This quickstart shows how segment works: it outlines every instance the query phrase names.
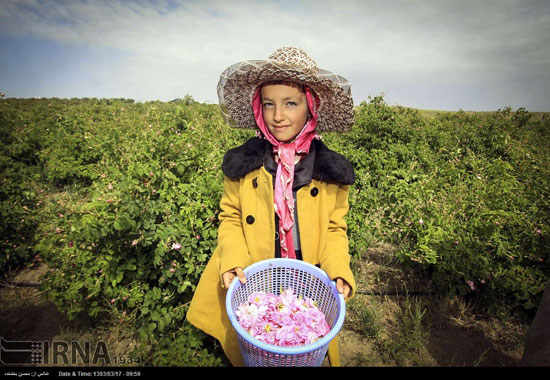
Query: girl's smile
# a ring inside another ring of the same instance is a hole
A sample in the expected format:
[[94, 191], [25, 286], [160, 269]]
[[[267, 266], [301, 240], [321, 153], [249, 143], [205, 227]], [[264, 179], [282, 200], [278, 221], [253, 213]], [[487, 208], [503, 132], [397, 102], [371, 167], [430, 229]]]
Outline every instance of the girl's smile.
[[261, 93], [263, 118], [269, 130], [278, 141], [285, 142], [291, 142], [305, 126], [309, 112], [305, 93], [296, 87], [282, 84], [270, 84], [262, 86]]

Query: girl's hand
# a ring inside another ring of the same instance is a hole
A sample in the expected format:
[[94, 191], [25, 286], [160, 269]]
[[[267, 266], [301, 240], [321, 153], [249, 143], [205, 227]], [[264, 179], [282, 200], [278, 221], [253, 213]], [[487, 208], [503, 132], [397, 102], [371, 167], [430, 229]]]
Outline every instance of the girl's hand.
[[343, 294], [345, 300], [347, 300], [351, 289], [350, 285], [343, 279], [339, 277], [337, 278], [336, 279], [336, 286], [339, 293]]
[[228, 289], [231, 283], [235, 277], [238, 277], [242, 284], [246, 284], [246, 278], [242, 268], [240, 267], [236, 267], [222, 274], [222, 276], [224, 288]]

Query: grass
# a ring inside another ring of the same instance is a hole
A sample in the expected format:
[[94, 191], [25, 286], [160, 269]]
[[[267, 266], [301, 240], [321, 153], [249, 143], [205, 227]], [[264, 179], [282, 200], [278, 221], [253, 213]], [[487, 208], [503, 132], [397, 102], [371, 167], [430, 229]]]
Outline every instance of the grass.
[[393, 257], [396, 248], [386, 244], [371, 247], [363, 257], [354, 259], [352, 267], [360, 290], [368, 290], [357, 294], [348, 304], [346, 320], [340, 336], [342, 365], [347, 366], [488, 366], [513, 366], [520, 361], [523, 350], [523, 340], [528, 327], [527, 321], [515, 315], [513, 310], [501, 310], [501, 314], [492, 316], [481, 314], [475, 304], [463, 298], [431, 294], [429, 283], [422, 273], [411, 273], [409, 269], [400, 265]]
[[431, 360], [425, 361], [422, 354], [429, 337], [429, 329], [425, 322], [426, 309], [418, 299], [412, 299], [407, 294], [402, 301], [392, 305], [393, 302], [387, 299], [382, 302], [375, 299], [370, 299], [367, 304], [360, 296], [352, 300], [349, 305], [349, 311], [353, 316], [348, 319], [348, 327], [370, 341], [378, 358], [378, 362], [369, 363], [364, 354], [357, 355], [356, 359], [362, 365], [389, 365], [394, 366], [417, 365], [423, 366], [436, 364]]

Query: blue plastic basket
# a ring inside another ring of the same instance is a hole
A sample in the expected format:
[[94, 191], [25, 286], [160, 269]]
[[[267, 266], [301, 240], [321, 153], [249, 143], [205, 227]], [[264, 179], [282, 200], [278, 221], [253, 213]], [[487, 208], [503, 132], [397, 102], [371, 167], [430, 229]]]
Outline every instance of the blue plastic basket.
[[[236, 279], [233, 281], [226, 294], [226, 309], [232, 325], [236, 331], [245, 366], [321, 366], [327, 351], [329, 342], [334, 338], [341, 328], [345, 317], [345, 302], [343, 297], [337, 290], [335, 284], [324, 271], [313, 265], [299, 260], [278, 258], [261, 261], [244, 269], [247, 280], [245, 285]], [[260, 291], [277, 295], [282, 291], [291, 287], [297, 296], [307, 297], [317, 302], [317, 306], [325, 315], [327, 323], [331, 326], [330, 332], [325, 336], [312, 344], [295, 347], [281, 347], [265, 343], [253, 337], [240, 326], [235, 313], [241, 304], [248, 302], [248, 296], [255, 292]]]

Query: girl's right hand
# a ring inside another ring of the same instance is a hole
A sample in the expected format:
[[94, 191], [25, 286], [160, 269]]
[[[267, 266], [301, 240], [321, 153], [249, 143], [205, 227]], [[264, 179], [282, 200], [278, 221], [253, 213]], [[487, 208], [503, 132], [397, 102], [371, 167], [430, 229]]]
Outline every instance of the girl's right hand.
[[246, 278], [242, 268], [240, 267], [236, 267], [223, 273], [222, 277], [224, 285], [224, 288], [228, 289], [231, 283], [235, 277], [238, 277], [242, 284], [246, 284]]

